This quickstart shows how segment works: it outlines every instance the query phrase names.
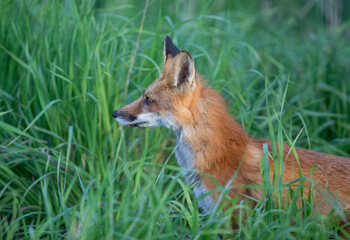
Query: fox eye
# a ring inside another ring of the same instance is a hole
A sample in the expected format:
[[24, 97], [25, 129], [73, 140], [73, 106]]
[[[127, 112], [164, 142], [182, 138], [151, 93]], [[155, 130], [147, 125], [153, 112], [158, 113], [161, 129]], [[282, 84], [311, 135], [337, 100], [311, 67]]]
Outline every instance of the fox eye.
[[148, 97], [146, 97], [145, 102], [146, 105], [148, 105], [152, 104], [153, 100]]

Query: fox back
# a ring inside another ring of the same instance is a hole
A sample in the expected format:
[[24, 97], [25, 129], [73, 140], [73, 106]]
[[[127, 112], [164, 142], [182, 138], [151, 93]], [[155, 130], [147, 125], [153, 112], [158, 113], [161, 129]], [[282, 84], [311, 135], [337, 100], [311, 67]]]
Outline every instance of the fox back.
[[[206, 197], [200, 196], [218, 187], [217, 183], [223, 186], [230, 184], [235, 187], [230, 188], [229, 195], [243, 199], [247, 196], [258, 199], [262, 197], [263, 190], [256, 188], [248, 188], [243, 186], [250, 184], [262, 184], [262, 179], [260, 171], [260, 163], [263, 156], [263, 144], [267, 143], [270, 151], [272, 147], [270, 141], [251, 138], [228, 112], [225, 102], [218, 92], [205, 85], [200, 75], [196, 73], [194, 62], [189, 52], [179, 50], [166, 35], [164, 46], [164, 69], [160, 77], [149, 86], [137, 100], [113, 112], [113, 116], [121, 125], [133, 127], [154, 127], [163, 126], [169, 128], [175, 133], [177, 140], [175, 153], [179, 166], [184, 169], [184, 177], [188, 184], [193, 185], [194, 194], [199, 200], [199, 207], [208, 212], [219, 197], [219, 192]], [[350, 159], [302, 149], [297, 149], [297, 153], [300, 163], [302, 174], [306, 176], [310, 174], [314, 166], [319, 166], [321, 170], [316, 170], [313, 175], [314, 179], [323, 186], [328, 184], [329, 188], [338, 198], [346, 209], [350, 209]], [[285, 145], [283, 156], [289, 156], [284, 160], [285, 166], [283, 173], [283, 181], [289, 181], [299, 176], [297, 169], [297, 161], [292, 153], [288, 155], [289, 147]], [[330, 205], [323, 201], [320, 212], [327, 213], [330, 209]], [[316, 194], [317, 201], [322, 201], [322, 194]], [[273, 172], [272, 159], [269, 159], [272, 167]]]

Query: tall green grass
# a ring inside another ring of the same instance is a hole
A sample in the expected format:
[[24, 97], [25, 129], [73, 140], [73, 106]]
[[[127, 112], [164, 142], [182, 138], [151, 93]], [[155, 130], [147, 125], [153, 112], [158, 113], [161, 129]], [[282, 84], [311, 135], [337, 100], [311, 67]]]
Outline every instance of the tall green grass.
[[[205, 214], [199, 211], [190, 187], [181, 179], [181, 169], [177, 167], [173, 152], [175, 142], [171, 132], [165, 129], [130, 129], [120, 127], [111, 116], [112, 111], [137, 98], [146, 86], [159, 76], [162, 66], [163, 39], [165, 34], [170, 35], [179, 48], [189, 51], [193, 56], [198, 72], [203, 74], [208, 84], [218, 90], [226, 99], [231, 112], [252, 136], [271, 139], [297, 146], [349, 157], [350, 135], [350, 58], [348, 4], [344, 3], [341, 25], [331, 28], [326, 25], [321, 0], [302, 16], [297, 12], [304, 7], [303, 1], [285, 4], [271, 1], [268, 8], [257, 2], [241, 1], [172, 2], [151, 0], [146, 10], [144, 1], [35, 1], [1, 0], [0, 5], [0, 239], [62, 239], [211, 239], [226, 238], [243, 239], [325, 239], [340, 232], [350, 237], [334, 217], [318, 215], [312, 209], [312, 198], [304, 196], [304, 208], [295, 204], [305, 187], [299, 178], [295, 192], [279, 181], [272, 183], [266, 180], [263, 186], [267, 198], [261, 199], [255, 209], [249, 209], [244, 201], [230, 200], [232, 205], [219, 204], [212, 212]], [[232, 209], [239, 209], [235, 217], [240, 226], [235, 232], [230, 229]], [[291, 200], [283, 205], [280, 192], [290, 191]], [[227, 199], [228, 187], [220, 186], [222, 199]], [[262, 171], [265, 176], [270, 166], [264, 165]], [[131, 72], [129, 86], [126, 79], [131, 68]], [[146, 13], [141, 31], [140, 26], [144, 12]]]

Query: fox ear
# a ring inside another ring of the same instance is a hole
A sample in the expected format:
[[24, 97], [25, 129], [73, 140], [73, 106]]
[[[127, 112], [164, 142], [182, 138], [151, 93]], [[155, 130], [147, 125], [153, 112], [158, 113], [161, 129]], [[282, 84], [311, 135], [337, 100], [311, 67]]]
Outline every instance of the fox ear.
[[183, 91], [192, 90], [195, 88], [195, 71], [193, 59], [189, 53], [185, 51], [181, 51], [175, 58], [172, 62], [168, 69], [166, 74], [167, 76], [167, 80], [171, 87], [174, 87], [179, 89]]
[[166, 35], [164, 41], [164, 62], [166, 62], [169, 57], [174, 58], [180, 53], [180, 52], [176, 46], [173, 43], [169, 36]]

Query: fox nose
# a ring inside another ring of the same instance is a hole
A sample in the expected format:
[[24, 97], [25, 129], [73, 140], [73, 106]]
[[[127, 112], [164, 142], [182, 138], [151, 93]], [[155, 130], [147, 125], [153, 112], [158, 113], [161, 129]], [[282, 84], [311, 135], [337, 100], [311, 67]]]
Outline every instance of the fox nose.
[[112, 114], [114, 118], [117, 118], [118, 114], [118, 110], [117, 110], [112, 113]]

